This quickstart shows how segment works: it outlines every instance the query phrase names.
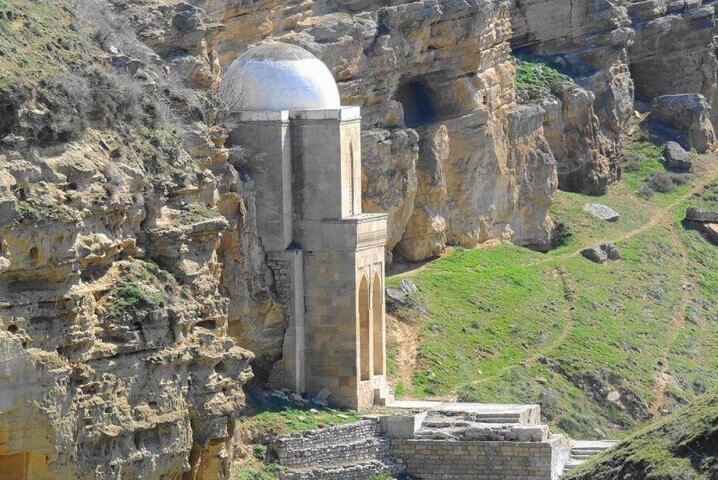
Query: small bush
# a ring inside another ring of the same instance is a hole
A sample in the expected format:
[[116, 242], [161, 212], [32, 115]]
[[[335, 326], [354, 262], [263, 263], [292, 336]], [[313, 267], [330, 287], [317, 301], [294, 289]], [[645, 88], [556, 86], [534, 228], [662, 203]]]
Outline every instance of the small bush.
[[119, 281], [110, 294], [111, 303], [107, 312], [108, 318], [118, 318], [144, 305], [156, 307], [162, 307], [165, 303], [165, 285], [171, 281], [171, 275], [153, 263], [144, 262], [140, 264], [133, 265], [124, 271]]
[[[117, 125], [127, 125], [143, 119], [142, 89], [131, 77], [94, 70], [86, 74], [71, 74], [53, 77], [45, 80], [35, 92], [36, 100], [45, 107], [42, 115], [30, 117], [30, 132], [25, 132], [44, 142], [67, 142], [79, 139], [86, 129], [90, 127], [102, 129]], [[147, 116], [157, 116], [157, 112], [149, 111]]]
[[253, 444], [252, 449], [254, 457], [258, 460], [263, 461], [266, 459], [267, 455], [267, 446], [266, 446], [262, 444]]
[[651, 198], [656, 192], [661, 193], [670, 193], [674, 191], [677, 186], [683, 185], [690, 180], [690, 176], [691, 175], [667, 172], [660, 172], [652, 176], [645, 185], [644, 184], [638, 192], [638, 194], [645, 198]]
[[623, 172], [638, 172], [645, 161], [645, 157], [640, 153], [633, 151], [629, 151], [622, 156], [621, 168]]

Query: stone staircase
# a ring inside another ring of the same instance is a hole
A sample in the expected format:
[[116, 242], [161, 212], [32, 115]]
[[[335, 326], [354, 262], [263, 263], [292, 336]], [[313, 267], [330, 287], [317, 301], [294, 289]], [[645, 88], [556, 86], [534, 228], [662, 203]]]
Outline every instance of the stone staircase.
[[280, 465], [279, 477], [283, 480], [367, 480], [379, 475], [400, 473], [402, 469], [391, 455], [391, 447], [389, 439], [382, 434], [380, 421], [376, 419], [365, 419], [353, 424], [336, 426], [318, 430], [304, 432], [278, 439], [272, 447], [272, 452]]
[[564, 477], [569, 472], [593, 457], [614, 446], [617, 442], [608, 440], [596, 441], [581, 441], [573, 440], [569, 460], [564, 467]]

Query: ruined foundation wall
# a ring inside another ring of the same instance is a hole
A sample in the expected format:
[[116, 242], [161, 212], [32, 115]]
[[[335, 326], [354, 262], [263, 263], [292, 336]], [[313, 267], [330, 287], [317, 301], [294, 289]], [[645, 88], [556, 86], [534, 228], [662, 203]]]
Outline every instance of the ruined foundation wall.
[[567, 457], [568, 452], [558, 440], [543, 442], [496, 442], [424, 440], [407, 439], [405, 440], [392, 440], [393, 453], [406, 469], [409, 474], [417, 476], [425, 480], [441, 480], [447, 478], [459, 480], [557, 480], [559, 471], [554, 466], [554, 456]]

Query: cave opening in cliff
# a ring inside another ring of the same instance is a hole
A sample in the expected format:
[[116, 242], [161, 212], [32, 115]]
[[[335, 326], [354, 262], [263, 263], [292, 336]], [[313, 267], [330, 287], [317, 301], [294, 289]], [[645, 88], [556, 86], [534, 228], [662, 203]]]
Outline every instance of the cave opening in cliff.
[[435, 92], [422, 81], [413, 81], [399, 87], [396, 94], [396, 100], [400, 102], [403, 108], [405, 125], [409, 127], [415, 127], [432, 123], [438, 118], [438, 111], [435, 99]]

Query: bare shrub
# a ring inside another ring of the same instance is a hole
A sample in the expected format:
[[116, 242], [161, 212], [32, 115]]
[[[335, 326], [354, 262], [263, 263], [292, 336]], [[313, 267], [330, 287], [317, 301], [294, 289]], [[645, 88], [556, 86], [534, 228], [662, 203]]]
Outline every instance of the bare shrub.
[[691, 177], [690, 175], [686, 174], [667, 172], [661, 172], [656, 174], [655, 174], [639, 189], [638, 194], [645, 198], [651, 198], [656, 192], [663, 193], [672, 193], [678, 185], [683, 185], [689, 181]]
[[246, 103], [245, 88], [240, 76], [226, 75], [218, 90], [217, 95], [222, 105], [222, 107], [231, 112], [241, 110]]

